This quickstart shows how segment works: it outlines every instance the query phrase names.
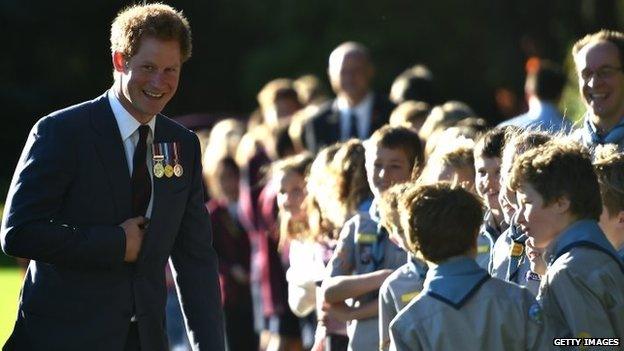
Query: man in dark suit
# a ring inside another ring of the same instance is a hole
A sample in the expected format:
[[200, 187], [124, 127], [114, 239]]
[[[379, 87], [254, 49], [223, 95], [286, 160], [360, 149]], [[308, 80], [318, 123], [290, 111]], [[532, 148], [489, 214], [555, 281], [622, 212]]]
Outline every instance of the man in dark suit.
[[325, 146], [352, 138], [366, 139], [376, 130], [388, 122], [390, 113], [395, 106], [384, 96], [376, 94], [371, 91], [371, 82], [374, 75], [374, 67], [368, 49], [359, 43], [353, 42], [345, 42], [332, 51], [329, 58], [328, 74], [332, 88], [336, 94], [336, 98], [322, 106], [319, 110], [304, 126], [304, 142], [307, 149], [315, 153]]
[[6, 202], [1, 234], [2, 249], [9, 255], [31, 259], [22, 291], [16, 324], [4, 350], [167, 350], [164, 318], [166, 301], [165, 266], [170, 255], [191, 342], [195, 350], [224, 350], [223, 330], [216, 256], [213, 248], [209, 217], [203, 202], [199, 141], [194, 134], [159, 113], [177, 90], [181, 65], [191, 55], [191, 34], [188, 22], [181, 13], [164, 4], [135, 5], [119, 13], [111, 28], [111, 46], [114, 75], [114, 86], [100, 97], [53, 113], [38, 121], [31, 132], [16, 169]]

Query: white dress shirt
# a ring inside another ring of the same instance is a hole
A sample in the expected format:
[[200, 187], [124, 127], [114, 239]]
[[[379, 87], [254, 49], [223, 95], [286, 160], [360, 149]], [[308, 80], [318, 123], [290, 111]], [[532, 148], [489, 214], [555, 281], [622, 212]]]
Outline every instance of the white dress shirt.
[[[122, 105], [112, 89], [108, 91], [108, 98], [119, 129], [125, 152], [129, 173], [130, 178], [133, 170], [133, 157], [135, 149], [139, 139], [139, 134], [138, 129], [141, 125]], [[146, 161], [151, 180], [151, 194], [149, 203], [146, 212], [145, 217], [151, 217], [154, 195], [154, 185], [152, 167], [153, 169], [152, 158], [152, 146], [155, 133], [155, 118], [153, 117], [148, 123], [150, 130], [147, 137], [147, 144]]]
[[363, 139], [367, 138], [370, 132], [373, 106], [373, 93], [368, 93], [364, 99], [356, 106], [350, 106], [345, 98], [339, 96], [336, 100], [336, 107], [340, 113], [340, 119], [341, 141], [348, 140], [350, 137], [351, 125], [351, 114], [355, 112], [357, 123], [357, 129], [358, 138]]

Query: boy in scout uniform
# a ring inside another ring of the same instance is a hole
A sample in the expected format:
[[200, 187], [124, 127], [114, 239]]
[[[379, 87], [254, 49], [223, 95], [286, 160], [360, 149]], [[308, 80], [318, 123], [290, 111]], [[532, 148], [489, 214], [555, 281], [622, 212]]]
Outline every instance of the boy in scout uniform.
[[504, 127], [490, 130], [479, 139], [475, 145], [474, 150], [475, 186], [477, 193], [481, 198], [486, 208], [482, 226], [478, 238], [478, 249], [477, 263], [483, 268], [487, 269], [490, 264], [490, 258], [492, 249], [497, 239], [504, 230], [509, 226], [505, 221], [498, 198], [500, 187], [500, 179], [501, 155], [505, 140], [506, 134], [506, 130], [514, 127]]
[[401, 222], [412, 252], [418, 250], [427, 261], [429, 267], [422, 292], [411, 301], [393, 320], [390, 327], [392, 350], [549, 350], [553, 341], [545, 331], [540, 308], [531, 294], [525, 288], [490, 277], [486, 270], [480, 267], [475, 260], [477, 253], [477, 237], [483, 214], [480, 200], [466, 190], [443, 183], [424, 185], [413, 188], [402, 197]]
[[408, 253], [407, 263], [400, 267], [387, 278], [379, 289], [379, 333], [381, 350], [388, 350], [390, 344], [389, 325], [392, 320], [422, 289], [425, 276], [428, 268], [425, 262], [409, 252], [408, 245], [403, 232], [400, 228], [400, 223], [398, 209], [398, 203], [402, 194], [416, 185], [411, 182], [407, 182], [392, 187], [384, 194], [380, 203], [380, 215], [382, 224], [390, 234], [391, 240], [396, 241], [401, 248]]
[[601, 228], [611, 243], [617, 251], [620, 258], [624, 261], [624, 154], [617, 151], [617, 146], [610, 144], [596, 149], [594, 166], [599, 182], [603, 207], [599, 222]]
[[500, 279], [513, 282], [521, 286], [526, 286], [536, 297], [538, 292], [540, 283], [540, 275], [535, 272], [531, 271], [530, 262], [527, 256], [527, 236], [517, 223], [516, 204], [516, 193], [509, 188], [508, 179], [514, 159], [519, 155], [551, 140], [552, 136], [544, 132], [531, 131], [529, 132], [517, 132], [508, 136], [502, 154], [499, 200], [503, 214], [509, 226], [496, 241], [492, 253], [489, 271], [492, 276]]
[[624, 267], [615, 250], [597, 223], [602, 211], [602, 206], [598, 181], [593, 169], [589, 153], [579, 145], [561, 140], [553, 140], [518, 157], [514, 162], [511, 175], [511, 187], [516, 190], [519, 207], [519, 224], [531, 238], [535, 247], [544, 250], [543, 257], [547, 265], [540, 287], [538, 298], [543, 308], [545, 318], [552, 320], [558, 328], [556, 337], [624, 338]]
[[[389, 238], [388, 234], [379, 221], [375, 204], [381, 199], [381, 193], [394, 184], [408, 181], [414, 170], [418, 170], [422, 164], [423, 157], [420, 142], [416, 134], [406, 128], [385, 126], [375, 132], [365, 144], [366, 150], [366, 167], [368, 182], [375, 199], [369, 213], [359, 213], [347, 222], [342, 229], [338, 245], [328, 265], [329, 278], [324, 281], [322, 286], [325, 312], [328, 317], [348, 322], [349, 349], [359, 351], [376, 350], [379, 344], [377, 292], [384, 280], [392, 271], [405, 263], [407, 258], [405, 251]], [[349, 299], [349, 304], [344, 303]]]

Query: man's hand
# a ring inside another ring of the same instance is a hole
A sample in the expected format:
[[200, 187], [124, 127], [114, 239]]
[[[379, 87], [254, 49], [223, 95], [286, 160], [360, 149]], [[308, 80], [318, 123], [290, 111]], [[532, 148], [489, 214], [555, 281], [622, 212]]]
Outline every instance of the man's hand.
[[148, 220], [141, 216], [137, 216], [139, 217], [130, 218], [119, 225], [124, 230], [126, 238], [126, 248], [125, 252], [124, 261], [130, 263], [136, 261], [141, 248], [143, 239], [148, 222]]

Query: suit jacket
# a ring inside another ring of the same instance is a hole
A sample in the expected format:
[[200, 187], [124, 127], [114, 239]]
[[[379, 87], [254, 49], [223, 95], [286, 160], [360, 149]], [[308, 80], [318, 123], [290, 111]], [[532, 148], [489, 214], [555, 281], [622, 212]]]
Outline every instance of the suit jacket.
[[[341, 136], [340, 129], [340, 112], [335, 106], [335, 100], [332, 100], [321, 107], [317, 113], [304, 125], [304, 143], [307, 149], [314, 153], [318, 153], [322, 148], [340, 141]], [[374, 98], [371, 119], [370, 129], [368, 137], [375, 131], [385, 124], [389, 123], [389, 117], [395, 105], [390, 102], [386, 97], [378, 94], [374, 94]]]
[[165, 266], [170, 255], [191, 340], [195, 349], [220, 350], [224, 348], [216, 254], [213, 250], [209, 216], [204, 206], [199, 143], [194, 134], [162, 115], [157, 115], [154, 142], [180, 142], [184, 174], [180, 177], [153, 177], [153, 209], [138, 260], [132, 264], [124, 264], [125, 234], [119, 224], [131, 217], [131, 188], [130, 177], [120, 133], [105, 93], [96, 99], [53, 113], [39, 120], [32, 129], [17, 166], [7, 198], [1, 232], [2, 248], [9, 255], [31, 259], [22, 290], [16, 326], [4, 349], [12, 350], [123, 350], [131, 316], [136, 315], [142, 350], [164, 350], [168, 348], [164, 322], [166, 298]]

